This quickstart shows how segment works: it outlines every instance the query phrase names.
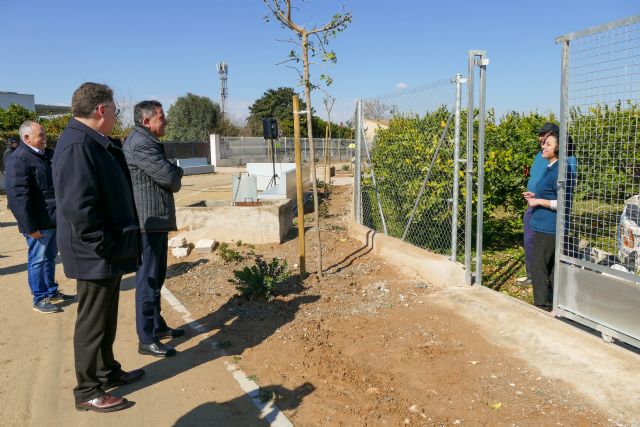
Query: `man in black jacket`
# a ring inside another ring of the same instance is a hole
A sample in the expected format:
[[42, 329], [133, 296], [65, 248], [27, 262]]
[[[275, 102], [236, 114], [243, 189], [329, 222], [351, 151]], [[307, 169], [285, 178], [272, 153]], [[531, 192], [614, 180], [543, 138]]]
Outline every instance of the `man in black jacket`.
[[142, 234], [142, 264], [136, 275], [136, 327], [139, 340], [138, 353], [160, 357], [173, 356], [176, 350], [160, 342], [162, 338], [178, 337], [184, 334], [184, 329], [170, 329], [161, 315], [161, 290], [166, 276], [168, 232], [177, 229], [173, 193], [180, 191], [183, 170], [167, 160], [160, 142], [158, 138], [164, 136], [166, 122], [162, 104], [157, 101], [150, 100], [138, 103], [134, 108], [134, 128], [125, 141], [123, 150], [131, 175], [135, 202]]
[[139, 229], [128, 170], [120, 145], [109, 138], [119, 112], [114, 103], [112, 90], [106, 85], [88, 82], [81, 85], [74, 93], [72, 99], [72, 118], [58, 140], [53, 160], [53, 180], [56, 191], [58, 243], [66, 276], [77, 280], [78, 311], [74, 334], [75, 369], [78, 385], [73, 389], [77, 410], [93, 410], [99, 412], [109, 412], [127, 408], [130, 404], [127, 399], [105, 393], [103, 387], [113, 387], [138, 381], [145, 375], [142, 369], [125, 372], [114, 358], [113, 345], [116, 334], [120, 284], [122, 275], [136, 271], [139, 257]]
[[19, 132], [23, 143], [7, 158], [6, 185], [9, 207], [16, 219], [19, 231], [24, 235], [28, 246], [28, 282], [33, 298], [33, 310], [46, 314], [62, 311], [55, 304], [73, 300], [73, 296], [66, 295], [58, 291], [58, 285], [55, 281], [55, 261], [58, 250], [56, 244], [56, 209], [51, 167], [52, 150], [46, 147], [46, 139], [44, 128], [38, 123], [27, 120], [20, 127]]
[[3, 171], [7, 172], [6, 171], [9, 156], [18, 148], [19, 142], [17, 138], [13, 137], [9, 137], [6, 142], [7, 147], [4, 152], [3, 155], [3, 161], [2, 165]]

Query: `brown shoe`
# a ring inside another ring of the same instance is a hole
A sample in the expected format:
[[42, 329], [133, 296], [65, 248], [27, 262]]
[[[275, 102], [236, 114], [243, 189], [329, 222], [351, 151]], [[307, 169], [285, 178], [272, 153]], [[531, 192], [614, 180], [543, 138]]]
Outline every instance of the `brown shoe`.
[[82, 411], [92, 410], [98, 412], [112, 412], [128, 408], [130, 406], [130, 402], [125, 398], [111, 395], [105, 393], [95, 398], [85, 402], [80, 403], [76, 403], [76, 409]]
[[142, 369], [137, 369], [127, 372], [123, 372], [117, 379], [104, 383], [104, 387], [109, 388], [133, 383], [142, 379], [145, 375], [145, 371]]

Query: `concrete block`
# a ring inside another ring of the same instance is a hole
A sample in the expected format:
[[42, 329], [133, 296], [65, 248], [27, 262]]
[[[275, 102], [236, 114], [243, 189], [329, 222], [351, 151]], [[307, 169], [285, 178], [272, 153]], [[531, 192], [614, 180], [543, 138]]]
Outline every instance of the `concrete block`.
[[212, 252], [214, 247], [215, 247], [216, 241], [211, 239], [201, 239], [196, 242], [195, 249], [196, 253], [200, 253], [205, 254], [210, 253]]
[[193, 242], [204, 238], [214, 238], [218, 241], [236, 241], [241, 240], [246, 243], [256, 244], [281, 243], [292, 227], [292, 206], [291, 200], [265, 201], [259, 206], [230, 206], [229, 201], [211, 200], [206, 200], [203, 207], [200, 201], [197, 206], [179, 207], [176, 210], [177, 225], [180, 230], [191, 230], [182, 232]]
[[179, 236], [178, 236], [171, 238], [168, 242], [168, 246], [171, 248], [179, 248], [184, 247], [187, 245], [187, 241], [185, 237]]
[[191, 246], [185, 246], [187, 247], [172, 248], [172, 253], [176, 258], [180, 258], [188, 256], [191, 250]]

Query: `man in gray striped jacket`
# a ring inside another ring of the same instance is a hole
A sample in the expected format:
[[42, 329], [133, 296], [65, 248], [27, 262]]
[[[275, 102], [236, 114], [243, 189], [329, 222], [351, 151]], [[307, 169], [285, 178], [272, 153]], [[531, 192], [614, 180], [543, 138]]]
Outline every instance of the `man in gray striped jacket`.
[[177, 229], [173, 193], [180, 191], [183, 170], [166, 159], [159, 137], [164, 137], [166, 121], [161, 102], [150, 100], [139, 102], [134, 108], [134, 128], [125, 141], [123, 149], [131, 176], [135, 203], [142, 233], [142, 264], [136, 274], [136, 327], [139, 340], [139, 353], [159, 357], [172, 356], [176, 353], [175, 349], [162, 343], [160, 339], [177, 337], [185, 334], [184, 330], [169, 328], [161, 314], [160, 293], [165, 279], [167, 266], [168, 232]]

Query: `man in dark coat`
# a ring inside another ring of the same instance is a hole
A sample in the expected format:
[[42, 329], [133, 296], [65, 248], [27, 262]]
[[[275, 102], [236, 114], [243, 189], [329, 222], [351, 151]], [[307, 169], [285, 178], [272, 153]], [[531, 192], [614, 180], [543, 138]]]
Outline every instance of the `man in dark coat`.
[[9, 137], [7, 140], [7, 147], [4, 152], [3, 155], [3, 164], [2, 162], [3, 171], [6, 171], [9, 156], [18, 148], [19, 144], [19, 142], [17, 138], [13, 137]]
[[28, 246], [28, 282], [33, 298], [33, 309], [38, 312], [47, 314], [62, 311], [55, 304], [73, 300], [73, 296], [66, 295], [58, 291], [58, 285], [55, 280], [55, 260], [58, 252], [56, 244], [56, 208], [51, 166], [52, 150], [46, 147], [46, 139], [44, 128], [38, 123], [28, 120], [20, 126], [19, 132], [23, 142], [8, 158], [6, 174], [6, 185], [9, 207], [17, 221], [19, 230], [25, 238]]
[[53, 180], [56, 191], [58, 243], [67, 277], [77, 279], [78, 311], [74, 334], [75, 369], [78, 384], [74, 389], [76, 409], [109, 412], [127, 408], [130, 404], [127, 399], [105, 393], [103, 387], [112, 387], [140, 380], [145, 375], [142, 369], [125, 372], [114, 358], [113, 345], [116, 334], [120, 282], [123, 274], [136, 271], [139, 257], [139, 229], [127, 166], [120, 145], [109, 138], [119, 112], [114, 103], [112, 90], [106, 85], [88, 82], [81, 85], [74, 93], [72, 99], [72, 118], [58, 140], [53, 160]]
[[138, 103], [134, 108], [134, 128], [125, 141], [123, 149], [131, 175], [135, 202], [142, 234], [142, 264], [136, 275], [136, 327], [139, 340], [138, 353], [160, 357], [173, 356], [176, 350], [160, 342], [162, 338], [178, 337], [184, 334], [184, 329], [170, 329], [161, 315], [161, 290], [166, 276], [168, 232], [177, 229], [173, 193], [180, 191], [183, 170], [167, 160], [160, 142], [158, 138], [164, 136], [166, 122], [162, 104], [157, 101], [150, 100]]

